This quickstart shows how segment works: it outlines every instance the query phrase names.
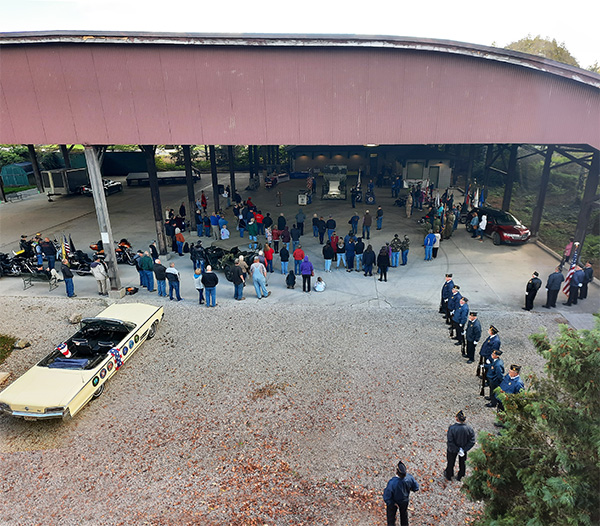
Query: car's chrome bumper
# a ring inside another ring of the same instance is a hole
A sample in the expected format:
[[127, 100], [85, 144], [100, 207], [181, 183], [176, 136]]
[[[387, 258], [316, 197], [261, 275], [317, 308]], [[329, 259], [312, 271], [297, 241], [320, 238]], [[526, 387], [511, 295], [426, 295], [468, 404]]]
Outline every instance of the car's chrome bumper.
[[28, 411], [14, 411], [12, 410], [4, 404], [0, 407], [0, 411], [15, 417], [22, 418], [26, 420], [34, 420], [57, 419], [62, 419], [66, 418], [71, 414], [68, 408], [63, 409], [59, 410], [48, 411], [43, 413], [36, 413]]

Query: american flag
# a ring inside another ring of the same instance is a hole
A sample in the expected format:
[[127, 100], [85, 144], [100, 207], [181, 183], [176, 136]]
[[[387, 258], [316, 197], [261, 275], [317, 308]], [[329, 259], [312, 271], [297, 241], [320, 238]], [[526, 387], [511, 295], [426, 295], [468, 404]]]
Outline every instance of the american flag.
[[570, 283], [576, 267], [577, 265], [578, 255], [579, 243], [575, 243], [573, 248], [571, 265], [564, 282], [563, 289], [563, 293], [568, 296], [569, 295]]
[[66, 237], [63, 233], [63, 238], [64, 250], [67, 256], [71, 254], [71, 250], [69, 242], [68, 242]]
[[71, 352], [69, 351], [67, 343], [62, 343], [56, 347], [56, 350], [61, 352], [65, 357], [70, 358], [71, 356]]
[[122, 365], [123, 364], [122, 357], [120, 350], [117, 348], [113, 348], [108, 352], [114, 357], [116, 366], [116, 369], [119, 369]]

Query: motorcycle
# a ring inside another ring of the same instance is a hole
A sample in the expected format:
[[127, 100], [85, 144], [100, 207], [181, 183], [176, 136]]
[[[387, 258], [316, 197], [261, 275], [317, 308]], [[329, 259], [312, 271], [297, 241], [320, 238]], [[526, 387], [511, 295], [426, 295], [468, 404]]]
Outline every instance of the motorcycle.
[[[115, 250], [116, 260], [118, 264], [125, 263], [131, 266], [135, 266], [135, 262], [134, 258], [135, 254], [131, 248], [131, 244], [124, 238], [117, 242], [115, 242], [116, 246]], [[95, 244], [90, 244], [89, 246], [94, 252], [94, 258], [98, 256], [103, 258], [105, 255], [103, 246], [103, 242], [100, 240]]]
[[91, 274], [91, 266], [92, 260], [87, 254], [80, 250], [76, 250], [76, 251], [68, 255], [69, 265], [72, 270], [78, 274], [76, 275], [82, 276]]
[[22, 268], [16, 258], [4, 253], [0, 253], [0, 277], [5, 276], [20, 276], [22, 273]]

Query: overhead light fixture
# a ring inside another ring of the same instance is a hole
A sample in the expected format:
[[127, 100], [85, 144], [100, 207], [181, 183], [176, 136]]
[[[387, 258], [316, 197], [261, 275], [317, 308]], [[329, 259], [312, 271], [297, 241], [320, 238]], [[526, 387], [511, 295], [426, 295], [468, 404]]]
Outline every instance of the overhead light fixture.
[[370, 143], [368, 144], [364, 145], [367, 147], [376, 147], [379, 145], [377, 144]]

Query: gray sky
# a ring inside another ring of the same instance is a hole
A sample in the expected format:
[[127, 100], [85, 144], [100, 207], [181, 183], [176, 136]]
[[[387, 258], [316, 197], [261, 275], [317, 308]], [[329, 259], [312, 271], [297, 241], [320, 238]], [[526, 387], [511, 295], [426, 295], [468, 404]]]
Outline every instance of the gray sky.
[[437, 0], [414, 1], [398, 0], [304, 0], [297, 2], [266, 0], [168, 0], [0, 0], [0, 32], [49, 30], [148, 31], [215, 33], [278, 33], [390, 35], [444, 39], [501, 47], [528, 35], [554, 38], [565, 45], [582, 67], [587, 67], [596, 61], [600, 62], [600, 2], [596, 0], [580, 0], [571, 4], [556, 0], [505, 0], [498, 2], [467, 0], [454, 2]]

